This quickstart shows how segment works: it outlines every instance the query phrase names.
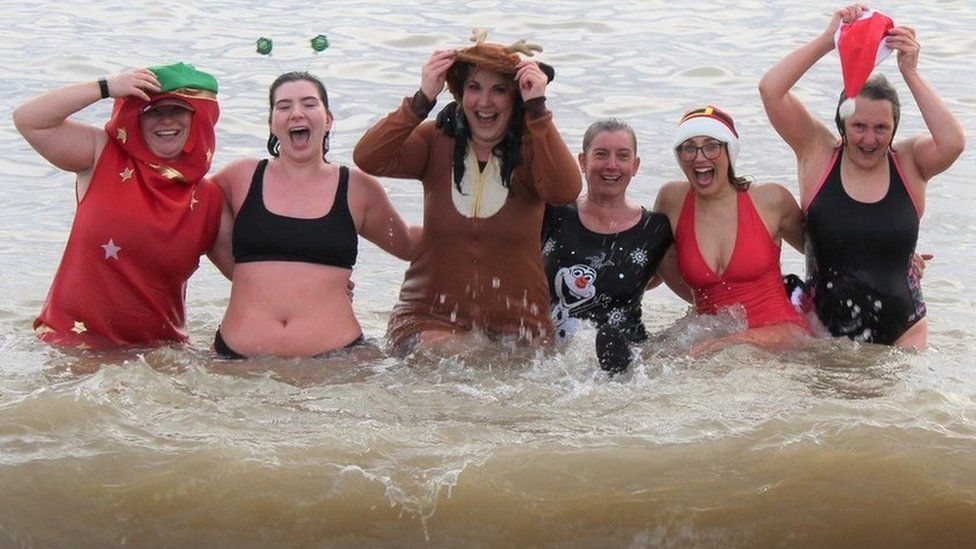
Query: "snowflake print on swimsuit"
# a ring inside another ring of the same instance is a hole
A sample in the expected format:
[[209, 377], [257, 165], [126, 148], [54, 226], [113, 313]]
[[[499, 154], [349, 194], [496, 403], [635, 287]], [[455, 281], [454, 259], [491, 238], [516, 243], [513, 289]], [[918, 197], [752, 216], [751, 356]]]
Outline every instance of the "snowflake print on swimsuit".
[[620, 326], [627, 318], [624, 309], [620, 308], [614, 308], [608, 312], [607, 317], [607, 324], [614, 327]]
[[634, 263], [642, 267], [646, 265], [649, 259], [649, 257], [646, 249], [642, 248], [634, 248], [629, 255], [629, 259]]

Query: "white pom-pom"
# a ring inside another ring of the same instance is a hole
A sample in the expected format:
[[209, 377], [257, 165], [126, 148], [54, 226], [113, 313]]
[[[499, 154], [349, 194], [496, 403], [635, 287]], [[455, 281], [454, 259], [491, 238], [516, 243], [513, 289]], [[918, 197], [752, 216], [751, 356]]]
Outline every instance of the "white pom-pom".
[[839, 108], [839, 115], [842, 121], [854, 114], [855, 110], [855, 101], [851, 98], [846, 98], [841, 104]]

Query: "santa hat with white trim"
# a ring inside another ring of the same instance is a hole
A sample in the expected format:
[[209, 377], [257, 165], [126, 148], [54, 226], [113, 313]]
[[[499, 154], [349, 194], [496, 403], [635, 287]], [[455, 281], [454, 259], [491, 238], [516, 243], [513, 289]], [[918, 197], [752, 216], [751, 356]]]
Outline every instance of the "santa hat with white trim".
[[885, 38], [889, 30], [895, 26], [893, 20], [880, 12], [868, 9], [862, 12], [859, 18], [849, 23], [842, 23], [836, 32], [834, 38], [835, 44], [840, 57], [844, 86], [845, 99], [839, 107], [839, 115], [842, 120], [848, 118], [854, 111], [854, 99], [860, 92], [875, 66], [881, 63], [893, 50], [886, 45]]
[[709, 106], [688, 111], [681, 118], [672, 140], [676, 158], [680, 162], [677, 149], [685, 140], [698, 136], [706, 136], [725, 143], [730, 164], [733, 169], [739, 152], [739, 137], [732, 118], [729, 114], [716, 107], [709, 105]]

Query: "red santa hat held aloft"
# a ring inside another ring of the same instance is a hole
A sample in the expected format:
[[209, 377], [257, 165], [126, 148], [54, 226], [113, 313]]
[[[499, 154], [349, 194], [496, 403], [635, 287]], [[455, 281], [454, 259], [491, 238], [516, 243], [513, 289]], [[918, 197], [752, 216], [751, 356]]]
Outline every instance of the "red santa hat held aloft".
[[836, 32], [834, 38], [835, 44], [840, 57], [844, 86], [845, 99], [839, 109], [840, 119], [845, 119], [854, 113], [854, 99], [860, 92], [875, 66], [881, 63], [892, 51], [884, 41], [888, 31], [894, 27], [894, 20], [879, 12], [871, 9], [863, 11], [858, 20], [848, 23], [842, 23]]

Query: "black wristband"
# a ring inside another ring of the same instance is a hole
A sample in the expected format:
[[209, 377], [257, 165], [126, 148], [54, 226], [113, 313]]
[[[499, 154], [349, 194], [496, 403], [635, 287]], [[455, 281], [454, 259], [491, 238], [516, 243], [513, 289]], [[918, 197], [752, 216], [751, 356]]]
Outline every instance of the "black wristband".
[[98, 78], [97, 82], [98, 82], [99, 87], [102, 99], [109, 98], [110, 94], [106, 78]]

